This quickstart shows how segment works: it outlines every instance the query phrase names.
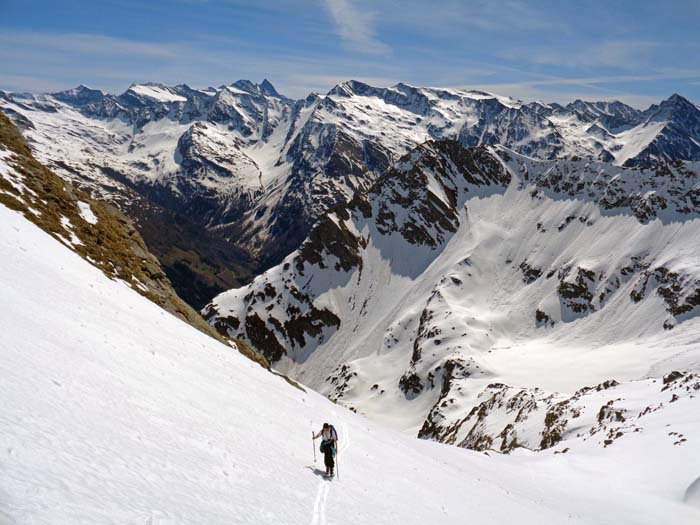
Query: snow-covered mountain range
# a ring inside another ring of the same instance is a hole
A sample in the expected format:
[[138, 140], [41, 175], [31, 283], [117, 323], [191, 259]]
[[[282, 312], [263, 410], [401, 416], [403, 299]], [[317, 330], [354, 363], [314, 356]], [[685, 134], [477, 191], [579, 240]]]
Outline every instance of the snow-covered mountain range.
[[627, 168], [590, 160], [535, 160], [498, 145], [466, 148], [456, 141], [432, 141], [413, 149], [369, 189], [322, 218], [300, 249], [244, 287], [221, 294], [203, 312], [220, 332], [241, 337], [260, 350], [283, 371], [349, 407], [403, 431], [471, 448], [508, 451], [521, 446], [536, 450], [587, 438], [604, 447], [629, 433], [643, 431], [645, 416], [683, 398], [695, 406], [700, 390], [700, 236], [699, 163], [679, 162], [648, 168]]
[[[0, 437], [6, 451], [0, 483], [0, 522], [127, 522], [290, 523], [338, 521], [422, 523], [503, 522], [517, 515], [522, 523], [694, 523], [700, 514], [700, 397], [700, 173], [698, 107], [676, 95], [643, 112], [619, 103], [529, 104], [485, 93], [405, 86], [378, 88], [347, 81], [324, 95], [293, 102], [269, 84], [239, 83], [197, 91], [186, 86], [135, 85], [118, 97], [82, 87], [53, 95], [0, 94], [0, 108], [21, 128], [33, 151], [4, 116], [0, 116], [0, 325], [2, 334]], [[331, 420], [340, 429], [343, 493], [317, 478], [308, 436], [312, 421]], [[202, 310], [211, 328], [175, 295], [161, 264], [196, 304], [227, 287]], [[245, 342], [305, 388], [269, 373], [220, 343], [227, 341], [266, 366]], [[120, 212], [101, 201], [109, 201], [131, 216], [146, 242]], [[272, 455], [266, 436], [285, 436]], [[270, 266], [244, 286], [253, 271]]]
[[[243, 337], [279, 367], [325, 393], [367, 413], [385, 414], [394, 401], [403, 404], [399, 426], [429, 437], [475, 445], [460, 420], [485, 397], [499, 364], [478, 354], [509, 346], [512, 352], [535, 341], [594, 337], [600, 347], [628, 340], [640, 322], [648, 333], [664, 334], [696, 314], [700, 279], [691, 248], [700, 197], [696, 182], [700, 157], [700, 109], [677, 94], [643, 112], [618, 102], [528, 103], [481, 92], [398, 85], [383, 89], [350, 80], [326, 93], [295, 101], [279, 94], [269, 82], [238, 81], [228, 86], [198, 90], [184, 85], [135, 84], [118, 97], [84, 87], [47, 95], [0, 93], [1, 107], [22, 129], [39, 159], [92, 195], [111, 202], [131, 213], [149, 243], [166, 247], [156, 252], [191, 301], [200, 306], [216, 292], [240, 284], [235, 279], [288, 258], [248, 286], [220, 295], [204, 312], [222, 333]], [[565, 393], [603, 381], [621, 368], [615, 365], [564, 383]], [[185, 221], [191, 233], [171, 235], [183, 244], [173, 253], [162, 232]], [[530, 377], [524, 384], [506, 375], [499, 380], [510, 388], [540, 388], [546, 385]], [[202, 254], [191, 265], [181, 253]], [[215, 275], [202, 286], [194, 275]], [[609, 328], [631, 317], [626, 330]], [[213, 259], [213, 269], [191, 270]], [[644, 378], [626, 369], [623, 379]], [[307, 243], [287, 257], [308, 234]], [[465, 400], [454, 400], [463, 388]]]
[[[700, 109], [677, 94], [642, 112], [619, 102], [576, 102], [566, 105], [524, 102], [482, 92], [397, 85], [382, 89], [352, 80], [336, 86], [325, 95], [312, 94], [299, 101], [280, 95], [269, 82], [240, 81], [219, 88], [193, 89], [185, 85], [170, 87], [158, 84], [133, 85], [118, 97], [82, 86], [60, 93], [35, 95], [0, 92], [0, 108], [21, 126], [40, 160], [93, 195], [116, 202], [140, 224], [158, 221], [160, 233], [185, 222], [223, 248], [175, 270], [173, 262], [164, 264], [179, 291], [193, 304], [202, 305], [202, 297], [241, 283], [251, 272], [277, 263], [301, 243], [318, 217], [331, 207], [348, 199], [357, 191], [369, 188], [376, 178], [408, 151], [427, 140], [450, 139], [467, 146], [500, 144], [536, 159], [584, 158], [628, 166], [654, 165], [672, 160], [700, 160]], [[196, 244], [199, 235], [181, 230], [171, 236], [183, 244], [181, 252], [202, 252]], [[221, 251], [233, 252], [234, 246], [242, 249], [235, 259], [240, 265], [234, 275], [225, 275], [233, 260], [220, 260]], [[198, 291], [186, 287], [187, 278], [203, 281]], [[141, 231], [150, 247], [156, 244], [156, 235]]]

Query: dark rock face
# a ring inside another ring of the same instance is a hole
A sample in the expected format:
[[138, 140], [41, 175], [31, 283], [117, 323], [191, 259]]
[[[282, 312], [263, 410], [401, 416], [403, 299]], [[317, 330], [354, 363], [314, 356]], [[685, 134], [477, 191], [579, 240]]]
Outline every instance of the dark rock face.
[[248, 338], [255, 348], [260, 352], [270, 361], [277, 361], [285, 354], [285, 350], [277, 339], [273, 331], [268, 328], [265, 323], [257, 314], [246, 316], [245, 323], [245, 327]]
[[496, 99], [489, 99], [480, 107], [479, 118], [476, 125], [465, 125], [460, 131], [458, 140], [465, 146], [508, 144], [520, 144], [514, 149], [520, 153], [539, 158], [556, 158], [561, 154], [564, 148], [563, 138], [557, 129], [547, 117], [551, 111], [536, 104], [525, 105], [520, 108], [507, 107]]
[[543, 273], [541, 269], [531, 266], [526, 260], [521, 263], [519, 267], [523, 274], [523, 282], [529, 284], [536, 281]]
[[646, 296], [651, 288], [656, 288], [656, 293], [663, 298], [667, 311], [671, 317], [665, 321], [664, 328], [671, 329], [678, 323], [679, 318], [682, 319], [697, 316], [700, 312], [700, 280], [696, 279], [671, 271], [661, 265], [653, 269], [647, 269], [640, 273], [630, 297], [635, 302], [639, 302]]
[[[417, 148], [403, 158], [377, 182], [368, 193], [368, 200], [382, 203], [376, 207], [376, 222], [378, 231], [384, 235], [397, 231], [410, 243], [435, 248], [457, 229], [459, 222], [458, 198], [472, 187], [492, 186], [502, 188], [510, 182], [510, 175], [496, 158], [484, 148], [465, 148], [455, 141], [431, 141]], [[435, 190], [425, 191], [432, 179], [435, 183]], [[401, 216], [396, 215], [401, 209]]]
[[555, 323], [548, 314], [538, 308], [535, 312], [535, 319], [538, 326], [553, 326]]
[[651, 143], [646, 146], [640, 153], [626, 162], [625, 166], [647, 166], [670, 162], [676, 160], [700, 160], [700, 150], [700, 109], [682, 96], [675, 94], [658, 105], [651, 106], [643, 115], [646, 124], [665, 123], [664, 127]]
[[[295, 261], [296, 268], [300, 274], [304, 275], [304, 264], [308, 263], [322, 269], [326, 268], [325, 259], [330, 255], [334, 256], [337, 260], [334, 266], [334, 270], [347, 272], [354, 268], [363, 266], [360, 251], [365, 245], [364, 240], [351, 232], [345, 221], [336, 221], [328, 215], [321, 219], [310, 233], [307, 241], [300, 247], [299, 254]], [[345, 220], [350, 219], [346, 212], [340, 207], [337, 212], [339, 218], [345, 213]]]
[[643, 116], [643, 112], [618, 101], [608, 102], [586, 102], [579, 99], [571, 103], [567, 104], [566, 109], [570, 111], [574, 112], [584, 120], [592, 123], [597, 121], [602, 124], [605, 133], [618, 131], [628, 126], [632, 123], [639, 121]]
[[[690, 164], [675, 161], [650, 168], [627, 169], [621, 168], [612, 168], [604, 164], [579, 161], [560, 161], [552, 165], [550, 169], [532, 174], [523, 166], [524, 181], [531, 183], [546, 194], [561, 195], [593, 201], [605, 210], [628, 210], [641, 222], [645, 223], [658, 217], [670, 216], [674, 213], [689, 215], [697, 213], [700, 202], [700, 192], [694, 183], [697, 175]], [[576, 219], [585, 224], [590, 221], [587, 217], [573, 215], [568, 217], [558, 227], [560, 232]]]
[[[253, 293], [246, 297], [243, 308], [257, 311], [283, 347], [299, 349], [315, 347], [344, 321], [338, 314], [326, 308], [315, 310], [315, 294], [303, 289], [318, 275], [347, 275], [363, 271], [363, 254], [370, 238], [358, 233], [358, 224], [366, 223], [380, 235], [399, 234], [407, 243], [438, 252], [459, 228], [461, 210], [470, 195], [504, 191], [511, 183], [511, 173], [516, 172], [522, 183], [534, 186], [533, 199], [541, 192], [556, 198], [574, 198], [593, 201], [604, 210], [632, 215], [641, 222], [647, 222], [665, 213], [696, 214], [700, 211], [695, 203], [694, 174], [683, 163], [657, 167], [653, 170], [611, 169], [605, 164], [571, 160], [534, 165], [501, 149], [466, 148], [456, 141], [428, 141], [402, 157], [367, 190], [358, 192], [348, 204], [337, 206], [317, 222], [293, 258], [286, 263], [281, 280], [274, 284], [280, 295], [266, 299]], [[517, 265], [527, 285], [556, 276], [558, 283], [555, 291], [561, 311], [553, 312], [544, 307], [532, 312], [535, 324], [543, 328], [554, 327], [556, 318], [566, 323], [599, 311], [624, 283], [635, 278], [649, 266], [640, 255], [609, 275], [572, 264], [557, 268], [540, 268], [525, 259]], [[411, 362], [400, 380], [399, 388], [408, 396], [418, 396], [434, 382], [436, 372], [419, 371], [425, 345], [440, 345], [440, 335], [431, 325], [431, 308], [425, 307], [415, 338]], [[693, 285], [687, 284], [681, 293], [678, 284], [673, 285], [670, 276], [659, 292], [667, 298], [670, 313], [679, 320], [693, 314], [696, 300]], [[589, 228], [595, 223], [587, 213], [567, 215], [555, 229], [562, 234], [569, 228]], [[246, 339], [245, 330], [226, 326], [221, 320], [218, 327]], [[269, 313], [273, 303], [282, 309], [283, 313]], [[543, 232], [552, 227], [540, 223], [536, 231]]]
[[563, 304], [576, 314], [580, 314], [595, 310], [595, 308], [592, 303], [593, 295], [598, 279], [594, 272], [580, 267], [573, 272], [568, 268], [560, 273], [560, 284], [558, 288], [558, 293]]

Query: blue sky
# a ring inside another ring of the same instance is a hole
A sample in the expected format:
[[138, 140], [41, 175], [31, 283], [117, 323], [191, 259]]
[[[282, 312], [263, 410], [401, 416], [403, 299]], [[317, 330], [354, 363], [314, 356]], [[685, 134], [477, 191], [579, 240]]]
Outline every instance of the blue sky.
[[567, 101], [575, 98], [618, 99], [642, 107], [676, 92], [700, 103], [700, 1], [558, 0], [429, 1], [407, 0], [98, 0], [88, 1], [0, 0], [0, 88], [18, 91], [53, 91], [84, 84], [118, 94], [135, 82], [186, 83], [194, 87], [216, 86], [243, 78], [259, 81], [266, 77], [285, 95], [301, 98], [311, 91], [325, 92], [335, 84], [351, 78], [377, 85], [390, 85], [400, 81], [420, 85], [479, 88], [528, 100]]

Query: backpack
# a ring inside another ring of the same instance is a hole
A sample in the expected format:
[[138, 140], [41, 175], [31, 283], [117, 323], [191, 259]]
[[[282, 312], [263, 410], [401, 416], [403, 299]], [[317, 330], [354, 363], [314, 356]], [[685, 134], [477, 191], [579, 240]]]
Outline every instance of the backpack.
[[[329, 425], [329, 431], [330, 441], [335, 440], [337, 441], [338, 440], [338, 436], [336, 430], [333, 425]], [[324, 443], [327, 440], [323, 440]]]
[[330, 438], [337, 441], [338, 439], [338, 435], [333, 425], [329, 425]]

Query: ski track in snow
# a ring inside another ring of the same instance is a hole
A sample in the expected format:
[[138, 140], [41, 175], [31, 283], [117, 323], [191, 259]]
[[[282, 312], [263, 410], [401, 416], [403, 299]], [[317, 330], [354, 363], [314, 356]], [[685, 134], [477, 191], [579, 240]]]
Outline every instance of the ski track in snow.
[[[319, 484], [315, 499], [311, 525], [326, 525], [326, 506], [329, 492], [330, 492], [331, 483], [324, 479]], [[349, 447], [351, 442], [349, 433], [345, 421], [342, 421], [342, 444], [337, 452], [336, 461], [336, 479], [339, 480], [338, 473], [339, 458]], [[337, 416], [337, 412], [333, 410], [332, 414], [335, 419]]]

